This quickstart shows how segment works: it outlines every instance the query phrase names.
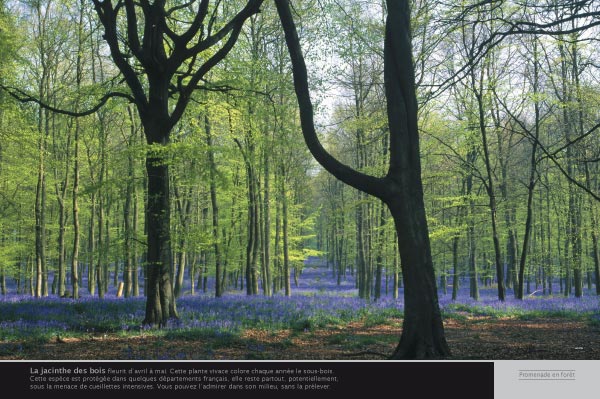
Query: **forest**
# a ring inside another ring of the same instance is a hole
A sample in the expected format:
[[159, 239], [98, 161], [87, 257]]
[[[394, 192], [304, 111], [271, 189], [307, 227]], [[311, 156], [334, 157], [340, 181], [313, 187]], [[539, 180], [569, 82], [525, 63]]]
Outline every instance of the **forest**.
[[597, 51], [600, 3], [592, 0], [466, 0], [459, 2], [439, 0], [213, 0], [0, 0], [0, 359], [600, 359], [600, 179], [600, 58]]

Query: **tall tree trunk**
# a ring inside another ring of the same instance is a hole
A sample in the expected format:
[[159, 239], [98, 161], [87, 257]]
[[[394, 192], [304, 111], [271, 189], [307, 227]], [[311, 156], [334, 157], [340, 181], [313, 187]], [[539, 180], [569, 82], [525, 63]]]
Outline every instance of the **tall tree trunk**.
[[135, 260], [132, 253], [134, 245], [132, 222], [132, 209], [134, 200], [134, 187], [135, 183], [134, 179], [135, 175], [134, 169], [135, 165], [132, 150], [135, 137], [135, 128], [133, 124], [132, 110], [128, 108], [129, 115], [131, 124], [130, 129], [130, 135], [128, 143], [129, 150], [128, 153], [128, 171], [124, 207], [123, 213], [124, 223], [124, 254], [125, 260], [123, 273], [124, 291], [125, 299], [131, 296], [133, 289], [133, 282], [134, 264]]
[[379, 219], [377, 247], [378, 253], [377, 252], [376, 262], [374, 299], [376, 300], [381, 297], [381, 289], [382, 281], [383, 265], [384, 239], [384, 230], [386, 222], [386, 217], [384, 204], [381, 204], [380, 211]]
[[264, 280], [263, 284], [264, 288], [264, 293], [267, 297], [272, 295], [272, 282], [271, 259], [270, 247], [271, 243], [271, 230], [270, 207], [270, 155], [268, 149], [264, 153], [264, 163], [263, 168], [264, 179], [263, 214], [264, 225], [263, 240], [264, 268]]
[[90, 216], [89, 220], [88, 241], [88, 292], [93, 296], [95, 295], [96, 285], [96, 250], [95, 227], [96, 203], [95, 194], [91, 192], [90, 199]]
[[[505, 282], [507, 288], [512, 288], [517, 286], [517, 270], [516, 266], [517, 252], [516, 237], [515, 226], [516, 222], [515, 217], [515, 210], [509, 195], [508, 180], [507, 176], [508, 172], [508, 161], [504, 160], [501, 171], [502, 177], [502, 182], [499, 188], [501, 193], [502, 199], [507, 205], [504, 211], [504, 220], [507, 232], [506, 253], [507, 274]], [[500, 137], [498, 141], [502, 141]]]
[[[189, 232], [189, 228], [192, 212], [192, 201], [193, 187], [190, 187], [184, 195], [180, 195], [178, 188], [175, 184], [174, 186], [175, 200], [179, 216], [179, 225], [180, 233], [178, 249], [176, 254], [177, 264], [175, 279], [174, 294], [176, 298], [180, 297], [183, 293], [184, 287], [185, 272], [188, 261], [187, 258], [187, 236]], [[190, 169], [194, 170], [195, 161], [190, 164]], [[171, 271], [175, 274], [175, 269]], [[174, 264], [172, 268], [176, 268]], [[192, 274], [192, 282], [194, 278]]]
[[[111, 241], [110, 234], [111, 231], [110, 226], [110, 220], [111, 222], [110, 213], [111, 208], [110, 205], [109, 196], [107, 195], [106, 203], [105, 226], [105, 234], [103, 255], [105, 259], [104, 260], [104, 272], [105, 276], [104, 280], [105, 286], [105, 293], [108, 293], [110, 278], [110, 267], [109, 269], [110, 261], [110, 245]], [[116, 285], [116, 280], [113, 285], [117, 286]], [[108, 175], [107, 178], [108, 181]], [[117, 275], [117, 273], [114, 274]]]
[[[56, 115], [52, 115], [52, 122], [51, 126], [53, 147], [52, 149], [55, 153], [57, 164], [54, 168], [55, 184], [55, 192], [58, 204], [58, 222], [59, 226], [58, 231], [57, 247], [58, 257], [58, 269], [54, 276], [52, 287], [52, 294], [58, 293], [59, 298], [64, 296], [66, 287], [66, 237], [67, 211], [66, 207], [67, 203], [67, 195], [70, 182], [71, 164], [70, 166], [71, 156], [71, 123], [68, 123], [67, 127], [65, 147], [61, 150], [58, 140], [58, 128], [56, 125]], [[61, 159], [62, 151], [64, 154], [64, 176], [60, 176], [58, 168]], [[74, 123], [78, 124], [77, 119]]]
[[283, 283], [285, 292], [285, 296], [290, 297], [291, 295], [290, 267], [289, 254], [289, 242], [288, 209], [288, 203], [286, 183], [286, 177], [285, 168], [282, 164], [280, 168], [281, 172], [280, 193], [282, 205], [282, 214], [281, 216], [282, 220], [283, 252]]
[[[104, 232], [104, 197], [102, 193], [99, 194], [98, 215], [98, 238], [97, 242], [98, 254], [96, 262], [95, 277], [97, 288], [99, 298], [103, 299], [106, 293], [105, 274], [105, 259], [106, 257], [104, 241], [105, 237]], [[101, 183], [102, 178], [98, 179]]]
[[498, 232], [497, 221], [497, 206], [496, 195], [494, 187], [494, 179], [489, 151], [489, 148], [482, 91], [475, 88], [475, 84], [473, 81], [473, 88], [478, 105], [479, 119], [479, 124], [482, 142], [482, 146], [484, 155], [484, 160], [487, 176], [486, 189], [489, 199], [490, 219], [492, 231], [492, 236], [495, 258], [494, 256], [495, 263], [497, 282], [498, 300], [505, 301], [504, 272], [501, 257], [501, 251]]
[[[466, 192], [469, 199], [469, 216], [467, 222], [467, 232], [469, 252], [468, 253], [468, 264], [470, 288], [470, 297], [476, 300], [479, 300], [479, 289], [477, 259], [477, 253], [476, 248], [477, 244], [477, 240], [475, 228], [475, 223], [476, 205], [472, 195], [473, 177], [472, 173], [469, 173], [466, 178]], [[472, 150], [471, 154], [475, 154], [474, 150]], [[474, 155], [470, 156], [474, 159]]]
[[219, 213], [219, 209], [217, 196], [216, 173], [217, 175], [216, 163], [215, 163], [210, 120], [208, 114], [204, 117], [206, 140], [208, 153], [210, 188], [210, 196], [212, 212], [212, 229], [213, 247], [215, 259], [215, 297], [221, 297], [224, 290], [223, 282], [222, 257], [220, 249]]
[[365, 258], [364, 220], [364, 208], [363, 203], [364, 193], [359, 191], [357, 194], [357, 202], [355, 214], [356, 232], [356, 263], [358, 271], [358, 277], [357, 281], [358, 283], [359, 297], [365, 299], [369, 299], [367, 288], [367, 266]]
[[71, 272], [72, 294], [73, 298], [75, 299], [79, 298], [79, 274], [78, 270], [79, 260], [80, 231], [79, 212], [79, 180], [80, 176], [79, 165], [79, 144], [80, 126], [78, 118], [75, 122], [74, 153], [74, 163], [73, 172], [74, 176], [73, 180], [72, 197], [73, 229], [73, 244], [71, 260]]
[[[573, 209], [571, 209], [571, 201], [569, 205], [569, 209], [572, 219], [571, 229], [572, 239], [573, 263], [575, 293], [575, 297], [579, 298], [583, 296], [583, 274], [584, 274], [582, 262], [582, 211], [581, 209], [583, 200], [581, 194], [576, 188], [573, 183], [569, 185], [573, 188], [570, 192], [573, 196]], [[571, 43], [572, 63], [572, 74], [574, 78], [575, 88], [575, 98], [577, 107], [574, 113], [573, 121], [576, 122], [574, 131], [579, 135], [584, 134], [584, 109], [580, 79], [579, 52], [578, 41], [576, 35], [573, 35]], [[581, 151], [575, 147], [573, 156], [578, 159]], [[571, 141], [571, 130], [567, 128], [567, 141]], [[573, 169], [579, 169], [578, 164], [576, 167], [577, 159], [573, 159]], [[574, 147], [571, 144], [569, 148]]]
[[61, 188], [57, 188], [57, 192], [59, 207], [59, 212], [58, 216], [59, 220], [58, 245], [57, 244], [58, 260], [58, 270], [53, 279], [57, 282], [57, 292], [59, 296], [63, 296], [65, 292], [66, 270], [66, 254], [65, 237], [67, 218], [66, 203], [65, 205], [66, 197], [66, 193], [69, 182], [68, 175], [70, 172], [70, 167], [69, 162], [67, 162], [66, 175], [61, 184]]
[[[278, 293], [282, 288], [283, 269], [281, 259], [281, 208], [280, 204], [281, 200], [276, 202], [275, 219], [275, 231], [274, 254], [274, 270], [276, 274], [275, 278], [273, 280], [273, 293]], [[282, 177], [276, 174], [276, 188], [280, 187], [279, 179]], [[281, 195], [281, 190], [279, 193], [279, 198]]]
[[[591, 237], [592, 239], [592, 246], [591, 251], [594, 264], [594, 279], [596, 294], [600, 296], [600, 258], [598, 234], [598, 227], [597, 204], [591, 197], [589, 197]], [[588, 188], [597, 189], [598, 187], [596, 176], [594, 179], [594, 184], [591, 178], [588, 164], [586, 162], [585, 166], [586, 184]]]
[[529, 249], [531, 232], [532, 228], [533, 208], [533, 201], [534, 191], [537, 179], [537, 151], [539, 140], [541, 119], [540, 118], [540, 109], [538, 96], [539, 90], [539, 67], [537, 47], [537, 41], [534, 41], [533, 46], [534, 55], [533, 65], [534, 73], [533, 80], [534, 112], [534, 129], [533, 136], [531, 140], [532, 144], [530, 159], [530, 163], [529, 178], [527, 186], [528, 193], [527, 202], [527, 209], [522, 250], [519, 265], [519, 271], [518, 286], [516, 292], [516, 297], [523, 300], [524, 294], [523, 282], [527, 256]]
[[554, 276], [552, 263], [554, 258], [552, 254], [551, 231], [551, 217], [550, 194], [550, 186], [548, 183], [548, 171], [544, 174], [546, 186], [546, 221], [547, 237], [546, 262], [548, 266], [548, 270], [547, 274], [548, 284], [549, 289], [548, 290], [549, 295], [553, 295], [553, 280]]
[[[139, 270], [138, 263], [139, 255], [138, 250], [137, 239], [132, 239], [132, 268], [133, 280], [132, 284], [133, 296], [140, 296]], [[132, 232], [132, 236], [133, 238], [137, 237], [138, 233], [138, 209], [137, 186], [138, 185], [134, 184], [132, 198], [133, 196], [133, 209]]]
[[399, 272], [400, 268], [399, 261], [397, 232], [393, 232], [396, 239], [394, 241], [394, 251], [393, 268], [394, 272], [393, 279], [393, 286], [392, 291], [393, 299], [398, 299], [399, 281]]
[[44, 291], [44, 274], [46, 271], [46, 259], [45, 248], [46, 244], [45, 219], [46, 176], [45, 167], [45, 152], [46, 134], [43, 128], [43, 121], [45, 113], [41, 108], [38, 114], [39, 149], [38, 170], [35, 204], [35, 247], [36, 273], [35, 296], [40, 297], [45, 296]]

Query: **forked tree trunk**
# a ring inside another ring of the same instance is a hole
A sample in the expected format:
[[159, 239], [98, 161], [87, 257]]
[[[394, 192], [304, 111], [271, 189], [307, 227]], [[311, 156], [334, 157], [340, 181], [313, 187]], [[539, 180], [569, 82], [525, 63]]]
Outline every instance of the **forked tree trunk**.
[[384, 76], [390, 137], [390, 164], [387, 176], [380, 178], [359, 172], [341, 163], [323, 148], [315, 131], [312, 103], [310, 97], [307, 71], [288, 0], [276, 0], [277, 9], [285, 34], [286, 42], [292, 62], [295, 89], [298, 101], [303, 135], [308, 148], [318, 162], [338, 179], [353, 187], [383, 200], [389, 208], [395, 223], [404, 281], [405, 311], [402, 336], [398, 345], [391, 357], [395, 359], [410, 359], [443, 358], [450, 354], [446, 341], [438, 302], [423, 198], [417, 118], [417, 104], [410, 32], [410, 16], [409, 1], [386, 0], [388, 11], [384, 51]]

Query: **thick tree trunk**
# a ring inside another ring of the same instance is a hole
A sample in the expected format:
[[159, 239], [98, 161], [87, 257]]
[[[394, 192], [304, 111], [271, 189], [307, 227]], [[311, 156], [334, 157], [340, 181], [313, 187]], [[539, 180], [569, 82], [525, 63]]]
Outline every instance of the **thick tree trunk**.
[[445, 339], [441, 315], [439, 308], [437, 290], [430, 249], [424, 210], [422, 199], [406, 192], [389, 205], [398, 235], [398, 244], [401, 260], [404, 284], [404, 315], [402, 336], [398, 345], [391, 357], [393, 359], [428, 359], [443, 358], [448, 356], [450, 352]]
[[388, 11], [384, 52], [384, 76], [387, 104], [387, 112], [390, 134], [390, 169], [386, 177], [385, 192], [381, 197], [388, 206], [394, 220], [398, 238], [398, 244], [404, 283], [404, 312], [403, 329], [399, 344], [391, 357], [395, 359], [427, 359], [448, 357], [450, 353], [446, 340], [439, 306], [423, 197], [417, 117], [417, 106], [410, 36], [410, 10], [408, 2], [387, 1]]
[[143, 324], [164, 326], [169, 319], [177, 317], [175, 302], [170, 274], [171, 256], [170, 229], [170, 206], [168, 166], [162, 158], [148, 156], [146, 160], [146, 169], [148, 177], [147, 219], [148, 237], [147, 272], [148, 278], [146, 291], [147, 295], [146, 312]]

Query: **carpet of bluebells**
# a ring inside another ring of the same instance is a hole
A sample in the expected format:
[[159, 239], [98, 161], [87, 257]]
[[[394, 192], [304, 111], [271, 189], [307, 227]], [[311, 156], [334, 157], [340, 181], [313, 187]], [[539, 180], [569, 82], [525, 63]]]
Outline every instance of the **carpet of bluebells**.
[[[293, 286], [291, 298], [278, 294], [272, 297], [257, 296], [249, 297], [240, 291], [227, 293], [221, 298], [214, 298], [209, 292], [185, 296], [176, 301], [180, 319], [169, 323], [160, 333], [179, 337], [210, 332], [212, 334], [237, 334], [247, 328], [256, 328], [274, 331], [285, 328], [304, 330], [342, 324], [358, 320], [375, 323], [402, 317], [403, 303], [401, 290], [398, 299], [393, 299], [390, 290], [387, 295], [377, 301], [368, 301], [358, 298], [353, 276], [348, 275], [339, 286], [330, 271], [317, 259], [307, 259], [297, 287]], [[55, 297], [37, 298], [9, 293], [0, 297], [0, 341], [5, 343], [23, 339], [44, 339], [59, 334], [64, 337], [90, 333], [107, 333], [128, 334], [149, 330], [148, 326], [142, 326], [145, 302], [144, 297], [130, 298], [117, 298], [113, 291], [101, 300], [96, 297], [86, 296], [82, 293], [82, 298], [75, 300]], [[599, 298], [592, 292], [587, 292], [582, 298], [533, 295], [522, 301], [514, 299], [510, 292], [505, 302], [498, 301], [494, 288], [482, 288], [479, 302], [468, 297], [468, 283], [454, 302], [449, 294], [440, 293], [440, 306], [444, 315], [448, 317], [462, 317], [466, 314], [499, 317], [511, 316], [519, 317], [553, 316], [585, 318], [600, 324]]]

